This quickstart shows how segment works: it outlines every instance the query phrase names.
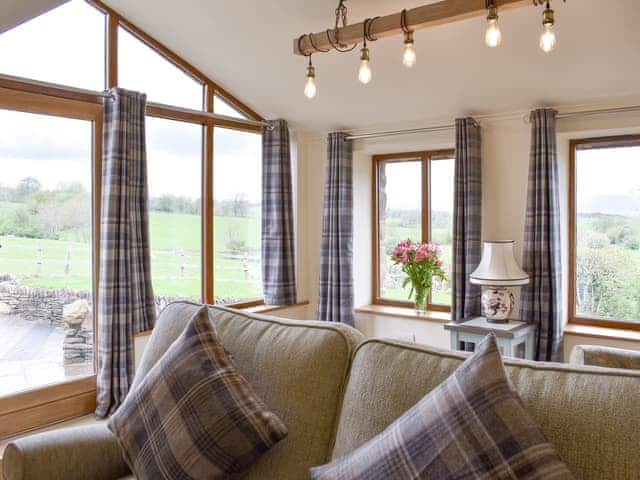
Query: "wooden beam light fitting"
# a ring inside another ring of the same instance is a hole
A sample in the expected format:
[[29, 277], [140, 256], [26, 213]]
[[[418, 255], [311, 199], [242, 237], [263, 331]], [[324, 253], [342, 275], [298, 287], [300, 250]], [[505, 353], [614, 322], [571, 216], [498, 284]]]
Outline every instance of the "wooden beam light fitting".
[[[437, 3], [430, 4], [406, 10], [406, 27], [414, 31], [432, 26], [446, 24], [470, 18], [487, 15], [487, 0], [444, 0]], [[357, 43], [363, 40], [364, 22], [358, 23], [307, 35], [294, 39], [293, 46], [294, 54], [307, 56], [314, 53], [331, 50], [336, 43], [343, 46]], [[374, 38], [383, 38], [403, 33], [403, 16], [402, 11], [392, 14], [376, 18], [370, 25], [369, 34]], [[502, 10], [533, 5], [531, 0], [494, 0], [495, 6]]]

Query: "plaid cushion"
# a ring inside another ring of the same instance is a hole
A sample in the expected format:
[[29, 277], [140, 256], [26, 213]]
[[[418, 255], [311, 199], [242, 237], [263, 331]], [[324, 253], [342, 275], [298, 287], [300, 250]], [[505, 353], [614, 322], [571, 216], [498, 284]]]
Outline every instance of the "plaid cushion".
[[311, 469], [311, 477], [315, 480], [349, 480], [353, 479], [384, 480], [434, 479], [442, 480], [488, 479], [573, 479], [571, 474], [543, 433], [528, 414], [519, 397], [508, 381], [494, 337], [490, 335], [478, 348], [477, 352], [463, 363], [448, 379], [427, 395], [380, 434], [355, 451], [329, 464]]
[[280, 419], [266, 407], [243, 377], [238, 373], [224, 349], [209, 318], [208, 309], [204, 306], [189, 322], [182, 333], [134, 391], [130, 392], [123, 404], [107, 424], [118, 439], [126, 461], [139, 480], [152, 479], [219, 479], [243, 471], [263, 453], [287, 435], [287, 429]]

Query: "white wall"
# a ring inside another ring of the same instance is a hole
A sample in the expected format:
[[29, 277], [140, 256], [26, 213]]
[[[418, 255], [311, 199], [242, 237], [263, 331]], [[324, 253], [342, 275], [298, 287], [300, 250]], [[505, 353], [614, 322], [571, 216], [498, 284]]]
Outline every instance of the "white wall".
[[[482, 121], [483, 239], [514, 239], [516, 256], [521, 261], [526, 203], [530, 141], [530, 125], [524, 121], [524, 113], [499, 116]], [[399, 152], [452, 148], [455, 144], [453, 131], [428, 134], [418, 134], [360, 141], [356, 142], [354, 149], [354, 254], [355, 306], [365, 305], [371, 303], [371, 209], [372, 155]], [[304, 243], [302, 259], [304, 263], [306, 289], [311, 304], [307, 310], [307, 318], [313, 318], [316, 304], [322, 213], [324, 170], [326, 155], [326, 134], [299, 134], [300, 190], [303, 199], [304, 225], [299, 233]], [[561, 194], [561, 213], [563, 244], [563, 271], [566, 272], [567, 261], [568, 165], [570, 139], [634, 133], [640, 133], [640, 114], [620, 114], [618, 115], [569, 118], [558, 120], [558, 152]], [[357, 326], [366, 333], [378, 336], [400, 336], [414, 333], [420, 342], [443, 346], [443, 337], [435, 334], [432, 328], [423, 321], [399, 320], [395, 318], [375, 318], [369, 315], [357, 315]], [[578, 343], [596, 343], [589, 339], [572, 336], [568, 345]], [[565, 105], [560, 111], [584, 110], [589, 107]], [[392, 130], [406, 128], [404, 124], [385, 128]], [[562, 281], [566, 293], [566, 275], [562, 275]]]

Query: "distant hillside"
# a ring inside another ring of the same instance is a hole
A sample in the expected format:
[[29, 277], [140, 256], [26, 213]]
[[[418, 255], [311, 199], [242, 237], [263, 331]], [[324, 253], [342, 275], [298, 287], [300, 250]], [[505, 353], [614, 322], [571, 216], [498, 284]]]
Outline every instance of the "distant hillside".
[[579, 210], [581, 214], [598, 213], [613, 215], [636, 216], [640, 216], [640, 196], [624, 195], [601, 195], [587, 198], [588, 199], [580, 199]]

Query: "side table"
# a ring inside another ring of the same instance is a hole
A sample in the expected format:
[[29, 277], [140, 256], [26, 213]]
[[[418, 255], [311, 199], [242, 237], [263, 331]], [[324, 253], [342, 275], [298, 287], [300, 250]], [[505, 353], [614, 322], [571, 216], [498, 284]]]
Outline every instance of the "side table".
[[534, 344], [536, 327], [525, 322], [511, 320], [507, 323], [501, 324], [488, 322], [485, 317], [476, 317], [463, 322], [447, 324], [443, 327], [451, 333], [451, 349], [474, 352], [475, 346], [479, 343], [490, 333], [494, 334], [501, 352], [505, 356], [534, 360]]

